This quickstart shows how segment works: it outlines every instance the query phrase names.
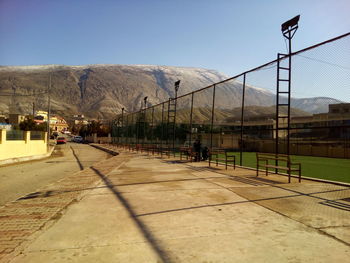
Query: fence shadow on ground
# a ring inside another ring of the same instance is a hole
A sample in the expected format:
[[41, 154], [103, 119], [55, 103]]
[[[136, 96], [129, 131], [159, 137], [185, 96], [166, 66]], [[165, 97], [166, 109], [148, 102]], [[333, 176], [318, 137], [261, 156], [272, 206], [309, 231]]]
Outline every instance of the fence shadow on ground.
[[111, 191], [114, 194], [118, 201], [120, 201], [127, 210], [130, 216], [134, 221], [153, 249], [162, 261], [163, 262], [170, 263], [171, 261], [169, 257], [161, 247], [159, 243], [152, 234], [150, 230], [148, 228], [137, 216], [133, 209], [129, 203], [118, 190], [114, 184], [102, 173], [97, 169], [93, 167], [90, 168], [103, 180], [103, 181], [106, 185]]

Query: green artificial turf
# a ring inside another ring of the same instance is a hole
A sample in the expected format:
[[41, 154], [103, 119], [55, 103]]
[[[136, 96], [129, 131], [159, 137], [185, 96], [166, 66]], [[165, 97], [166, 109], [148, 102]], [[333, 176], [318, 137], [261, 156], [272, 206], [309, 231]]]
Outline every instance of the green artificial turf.
[[[291, 155], [291, 161], [295, 163], [301, 163], [302, 176], [307, 177], [319, 178], [322, 179], [350, 183], [350, 159], [329, 158], [323, 157], [301, 156]], [[249, 167], [256, 168], [256, 152], [243, 152], [242, 158], [243, 162], [243, 166]], [[240, 164], [240, 152], [233, 152], [236, 157], [236, 164]], [[176, 153], [176, 156], [179, 157], [179, 153]], [[183, 158], [187, 158], [184, 155]]]
[[[301, 163], [302, 175], [303, 176], [323, 179], [335, 181], [346, 182], [350, 183], [350, 159], [329, 158], [323, 157], [299, 156], [291, 155], [291, 161], [297, 163]], [[251, 167], [256, 168], [256, 152], [244, 152], [242, 156], [243, 158], [243, 166]], [[236, 157], [236, 163], [239, 164], [240, 157], [240, 153], [235, 153]]]

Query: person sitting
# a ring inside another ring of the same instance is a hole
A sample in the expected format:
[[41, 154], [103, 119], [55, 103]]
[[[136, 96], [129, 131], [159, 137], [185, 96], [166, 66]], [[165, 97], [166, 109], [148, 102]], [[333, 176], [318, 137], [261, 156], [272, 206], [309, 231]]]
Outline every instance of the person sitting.
[[205, 161], [209, 158], [209, 148], [206, 146], [205, 146], [202, 151], [202, 160]]
[[194, 142], [193, 147], [195, 154], [195, 161], [198, 162], [201, 160], [201, 146], [200, 139], [199, 141], [198, 139]]

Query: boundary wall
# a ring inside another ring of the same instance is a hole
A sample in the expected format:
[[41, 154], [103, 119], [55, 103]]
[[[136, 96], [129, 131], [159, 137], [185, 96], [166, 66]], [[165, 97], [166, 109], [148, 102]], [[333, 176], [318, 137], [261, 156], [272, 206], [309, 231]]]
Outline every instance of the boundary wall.
[[0, 133], [0, 161], [9, 159], [27, 157], [47, 154], [48, 150], [47, 143], [47, 133], [45, 132], [44, 140], [30, 140], [30, 131], [25, 132], [24, 140], [7, 140], [6, 135], [6, 130], [1, 128]]

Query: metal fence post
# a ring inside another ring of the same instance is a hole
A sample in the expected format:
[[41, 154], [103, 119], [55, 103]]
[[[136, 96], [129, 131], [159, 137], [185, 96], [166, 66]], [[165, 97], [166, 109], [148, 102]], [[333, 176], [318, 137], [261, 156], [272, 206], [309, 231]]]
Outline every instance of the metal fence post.
[[122, 108], [122, 111], [121, 120], [122, 118], [121, 123], [121, 138], [120, 143], [123, 143], [124, 133], [124, 108]]
[[177, 90], [175, 93], [175, 98], [174, 100], [175, 104], [174, 109], [175, 107], [174, 111], [175, 109], [174, 116], [173, 131], [173, 140], [172, 145], [174, 157], [176, 156], [175, 152], [175, 148], [176, 132], [176, 122], [177, 106]]
[[215, 96], [216, 90], [216, 86], [214, 83], [213, 87], [213, 91], [212, 108], [211, 125], [210, 143], [210, 150], [212, 150], [213, 140], [213, 125], [214, 121], [215, 107]]
[[191, 97], [191, 102], [190, 117], [190, 134], [189, 143], [189, 147], [192, 147], [192, 130], [193, 114], [193, 108], [194, 96], [194, 92], [192, 92]]
[[129, 129], [130, 131], [129, 127], [130, 123], [129, 125], [129, 118], [130, 114], [128, 114], [127, 117], [126, 132], [126, 139], [125, 143], [128, 144], [129, 144]]
[[164, 101], [162, 104], [162, 115], [161, 120], [162, 118], [161, 125], [161, 139], [160, 144], [161, 142], [160, 149], [160, 153], [162, 158], [163, 149], [163, 145], [164, 133]]
[[[143, 135], [142, 144], [142, 148], [144, 148], [144, 146], [146, 139], [147, 135], [146, 128], [147, 130], [146, 126], [146, 122], [147, 118], [146, 119], [147, 112], [147, 108], [145, 108], [143, 111], [142, 118], [143, 116]], [[144, 106], [146, 107], [146, 105]]]
[[[151, 144], [152, 146], [150, 147], [154, 147], [154, 106], [152, 106], [152, 110], [151, 121], [151, 139], [150, 137]], [[151, 151], [154, 152], [154, 150]]]
[[245, 94], [246, 78], [246, 74], [244, 74], [243, 77], [243, 84], [242, 97], [242, 101], [241, 118], [241, 122], [240, 139], [240, 166], [244, 165], [243, 164], [243, 136], [244, 118], [244, 112]]
[[130, 134], [130, 144], [133, 145], [134, 143], [134, 138], [136, 138], [136, 130], [135, 132], [136, 127], [135, 114], [137, 113], [133, 113], [132, 115]]

